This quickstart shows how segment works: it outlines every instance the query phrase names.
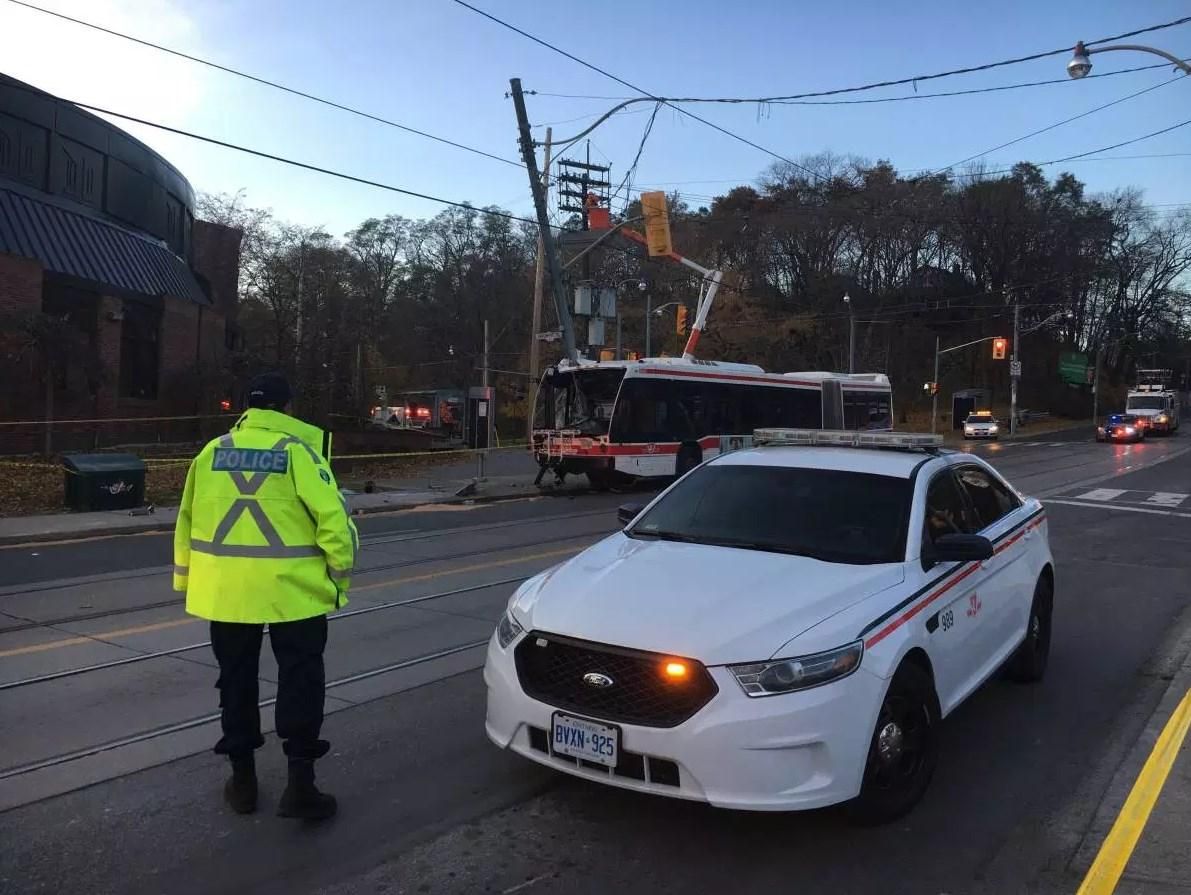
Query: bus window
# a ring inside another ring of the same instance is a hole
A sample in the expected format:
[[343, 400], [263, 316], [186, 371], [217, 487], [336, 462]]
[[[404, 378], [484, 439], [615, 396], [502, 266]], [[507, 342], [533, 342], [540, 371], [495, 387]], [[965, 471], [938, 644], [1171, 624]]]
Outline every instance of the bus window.
[[851, 430], [868, 430], [892, 428], [890, 393], [878, 391], [860, 391], [844, 389], [843, 394], [844, 428]]
[[610, 430], [611, 440], [617, 442], [670, 442], [679, 440], [672, 430], [674, 426], [670, 411], [670, 398], [672, 391], [672, 383], [634, 378], [624, 381], [615, 409]]
[[788, 388], [781, 390], [783, 413], [780, 425], [789, 428], [807, 428], [816, 429], [822, 427], [822, 415], [821, 396], [817, 390]]

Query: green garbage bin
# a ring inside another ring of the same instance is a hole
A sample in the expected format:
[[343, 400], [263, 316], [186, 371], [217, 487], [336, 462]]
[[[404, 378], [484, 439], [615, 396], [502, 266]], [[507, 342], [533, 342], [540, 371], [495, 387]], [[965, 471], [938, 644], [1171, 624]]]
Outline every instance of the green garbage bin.
[[132, 509], [143, 505], [145, 492], [145, 463], [138, 457], [131, 454], [104, 453], [100, 454], [69, 454], [62, 459], [65, 469], [65, 506], [74, 511], [90, 511]]

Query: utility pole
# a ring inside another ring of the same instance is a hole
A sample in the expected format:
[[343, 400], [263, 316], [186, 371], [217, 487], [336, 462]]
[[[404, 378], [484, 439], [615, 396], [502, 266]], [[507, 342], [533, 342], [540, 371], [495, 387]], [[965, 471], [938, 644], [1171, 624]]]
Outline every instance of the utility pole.
[[1103, 345], [1098, 345], [1096, 354], [1092, 387], [1093, 402], [1092, 409], [1092, 421], [1094, 427], [1098, 425], [1099, 387], [1100, 381], [1100, 375], [1103, 349]]
[[935, 434], [937, 425], [937, 404], [939, 383], [940, 343], [940, 338], [937, 334], [934, 364], [934, 372], [932, 382], [932, 405], [931, 434]]
[[521, 82], [519, 78], [512, 78], [510, 83], [519, 129], [520, 144], [523, 161], [528, 171], [543, 250], [549, 273], [566, 356], [571, 361], [578, 360], [573, 325], [567, 302], [567, 296], [551, 227], [543, 184], [537, 166], [537, 161], [530, 129]]
[[[527, 406], [527, 440], [532, 441], [533, 422], [540, 377], [540, 343], [538, 338], [541, 328], [542, 302], [545, 273], [543, 237], [539, 232], [537, 248], [529, 357], [529, 400]], [[544, 149], [542, 180], [545, 193], [548, 199], [551, 160], [552, 128], [547, 128]]]
[[482, 365], [482, 386], [486, 389], [489, 385], [489, 321], [484, 318], [483, 326]]
[[1020, 354], [1019, 349], [1020, 327], [1020, 308], [1017, 295], [1012, 292], [1014, 305], [1012, 351], [1010, 360], [1011, 384], [1010, 428], [1010, 435], [1015, 435], [1017, 431], [1017, 416], [1018, 384], [1020, 376]]

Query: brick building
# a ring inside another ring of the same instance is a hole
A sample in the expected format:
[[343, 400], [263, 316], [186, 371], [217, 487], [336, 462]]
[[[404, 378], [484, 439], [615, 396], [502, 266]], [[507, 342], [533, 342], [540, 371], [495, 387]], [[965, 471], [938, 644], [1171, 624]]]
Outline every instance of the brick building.
[[184, 176], [159, 155], [109, 122], [0, 74], [0, 383], [0, 419], [41, 419], [50, 400], [56, 418], [164, 416], [215, 412], [230, 384], [229, 357], [234, 346], [241, 231], [196, 219], [194, 191]]

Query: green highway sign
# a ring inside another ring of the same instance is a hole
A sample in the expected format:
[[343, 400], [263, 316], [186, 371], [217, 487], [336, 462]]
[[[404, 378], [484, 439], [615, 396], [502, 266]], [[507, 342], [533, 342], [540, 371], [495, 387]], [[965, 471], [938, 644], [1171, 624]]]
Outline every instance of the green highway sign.
[[1088, 355], [1076, 352], [1064, 352], [1059, 358], [1059, 373], [1061, 381], [1074, 385], [1083, 385], [1088, 384], [1092, 381], [1093, 373], [1088, 361]]

